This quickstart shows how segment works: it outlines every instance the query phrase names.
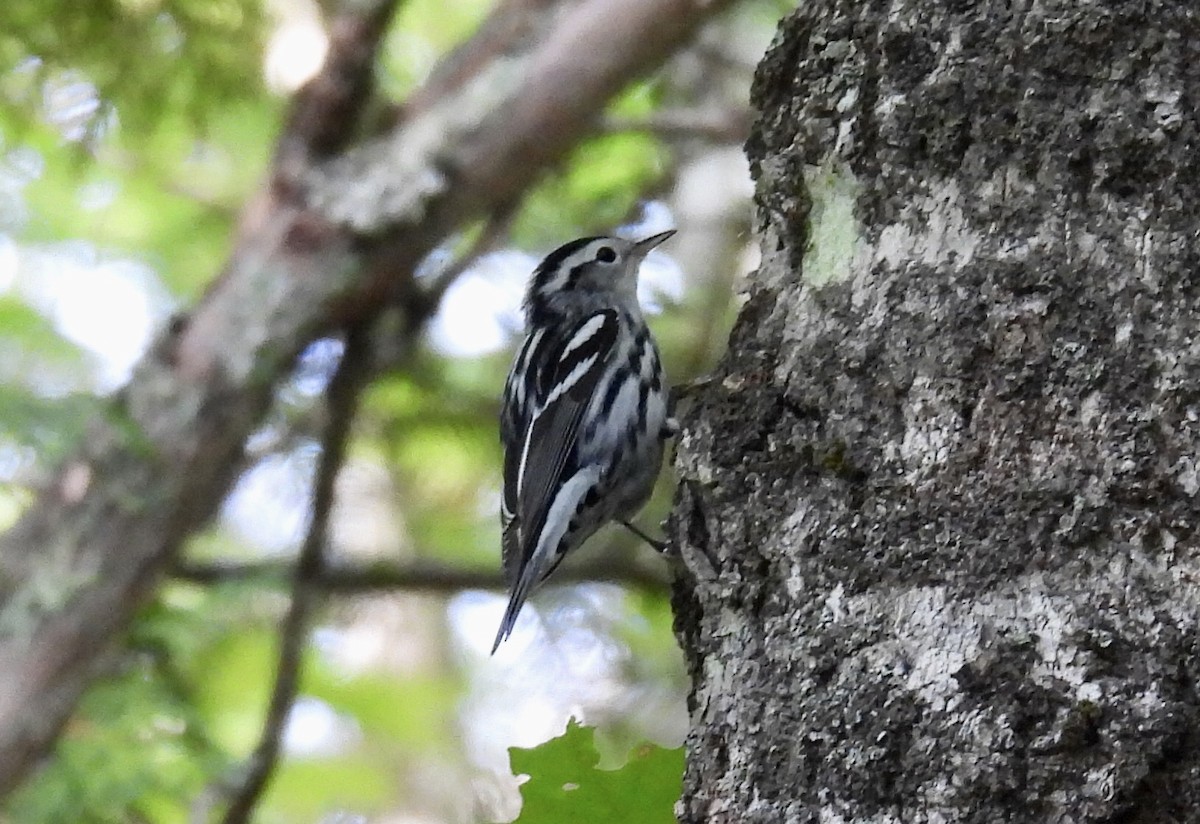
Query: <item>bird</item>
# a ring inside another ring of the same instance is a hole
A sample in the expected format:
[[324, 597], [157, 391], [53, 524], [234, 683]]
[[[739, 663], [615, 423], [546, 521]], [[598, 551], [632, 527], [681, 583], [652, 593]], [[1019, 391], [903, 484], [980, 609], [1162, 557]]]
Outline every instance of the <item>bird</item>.
[[608, 522], [619, 522], [661, 550], [666, 543], [651, 539], [629, 521], [648, 500], [661, 468], [665, 442], [676, 431], [660, 354], [637, 301], [638, 269], [648, 253], [676, 233], [671, 229], [640, 240], [608, 236], [583, 237], [566, 243], [547, 255], [532, 273], [523, 302], [525, 334], [505, 384], [500, 415], [500, 438], [504, 452], [501, 510], [502, 568], [510, 596], [491, 653], [513, 632], [518, 615], [531, 592], [553, 572], [564, 558]]

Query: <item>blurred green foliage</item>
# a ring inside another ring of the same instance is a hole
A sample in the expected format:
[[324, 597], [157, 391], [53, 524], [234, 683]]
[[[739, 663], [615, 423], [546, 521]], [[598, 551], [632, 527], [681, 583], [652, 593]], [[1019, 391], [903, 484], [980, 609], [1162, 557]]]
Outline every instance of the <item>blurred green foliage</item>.
[[25, 240], [51, 242], [69, 238], [90, 240], [105, 250], [136, 256], [154, 266], [174, 295], [191, 299], [212, 275], [228, 244], [234, 216], [266, 165], [281, 103], [267, 92], [261, 77], [268, 18], [259, 0], [40, 0], [0, 4], [0, 67], [9, 67], [0, 77], [0, 130], [6, 143], [37, 152], [42, 160], [41, 173], [23, 192], [32, 218], [21, 233]]
[[121, 675], [106, 680], [90, 690], [59, 744], [52, 762], [10, 800], [7, 813], [12, 822], [100, 822], [118, 824], [132, 820], [186, 822], [186, 808], [180, 801], [197, 795], [210, 775], [219, 774], [226, 766], [226, 757], [204, 739], [196, 713], [187, 700], [169, 688], [168, 681], [153, 672], [153, 662], [132, 660]]
[[39, 0], [0, 4], [0, 67], [19, 67], [19, 71], [5, 74], [1, 106], [24, 108], [40, 106], [39, 97], [49, 91], [44, 82], [58, 83], [65, 77], [85, 79], [98, 90], [100, 105], [118, 111], [123, 131], [142, 136], [161, 128], [164, 117], [187, 116], [197, 123], [207, 122], [216, 111], [231, 104], [258, 99], [262, 92], [260, 65], [266, 27], [265, 11], [257, 0], [88, 0]]
[[90, 241], [106, 251], [132, 256], [155, 267], [168, 291], [183, 300], [194, 299], [217, 270], [228, 249], [237, 210], [259, 182], [269, 159], [271, 140], [278, 118], [280, 103], [264, 95], [257, 105], [242, 100], [203, 112], [204, 121], [193, 121], [191, 111], [164, 112], [152, 132], [131, 136], [122, 125], [89, 160], [61, 145], [61, 138], [44, 125], [25, 131], [25, 146], [37, 149], [48, 161], [43, 174], [27, 186], [25, 194], [33, 216], [23, 236], [32, 242], [50, 242], [69, 237]]
[[[60, 336], [44, 316], [13, 295], [0, 294], [0, 399], [0, 439], [22, 445], [44, 461], [60, 460], [82, 435], [86, 421], [97, 409], [96, 399], [89, 394], [62, 389], [72, 385], [85, 368], [86, 357], [77, 346]], [[11, 523], [0, 502], [0, 530]], [[37, 376], [27, 383], [25, 376]]]
[[524, 804], [517, 824], [612, 824], [670, 824], [675, 821], [674, 804], [680, 793], [684, 764], [683, 748], [667, 750], [647, 744], [634, 749], [624, 766], [614, 770], [598, 770], [599, 755], [593, 742], [594, 731], [571, 720], [564, 735], [531, 749], [511, 748], [510, 753], [514, 773], [529, 775], [529, 780], [520, 787]]
[[87, 695], [59, 741], [54, 757], [8, 801], [8, 821], [35, 824], [42, 822], [127, 822], [131, 820], [187, 822], [188, 800], [197, 797], [212, 778], [223, 774], [232, 764], [229, 754], [215, 743], [195, 691], [208, 680], [196, 681], [188, 675], [198, 659], [222, 636], [222, 622], [211, 620], [216, 602], [229, 596], [185, 587], [169, 591], [142, 615], [130, 639], [129, 652], [119, 659], [119, 672], [101, 680]]
[[383, 44], [380, 56], [378, 80], [382, 93], [392, 101], [401, 101], [424, 80], [441, 57], [469, 36], [490, 11], [491, 3], [478, 0], [404, 0]]

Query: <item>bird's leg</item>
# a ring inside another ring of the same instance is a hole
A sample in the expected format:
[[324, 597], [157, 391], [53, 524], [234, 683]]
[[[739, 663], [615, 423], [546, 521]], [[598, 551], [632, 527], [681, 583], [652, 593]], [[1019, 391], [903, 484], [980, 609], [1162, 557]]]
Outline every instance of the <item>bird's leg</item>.
[[691, 381], [674, 385], [670, 389], [670, 395], [672, 403], [680, 401], [693, 399], [695, 395], [709, 387], [714, 381], [713, 376], [701, 376]]
[[666, 440], [674, 437], [678, 434], [680, 426], [678, 420], [673, 417], [668, 417], [664, 423], [660, 435], [662, 439]]
[[638, 527], [626, 520], [622, 520], [619, 522], [631, 532], [640, 538], [661, 554], [666, 554], [669, 549], [669, 544], [666, 540], [654, 539]]
[[675, 437], [679, 433], [680, 425], [675, 413], [678, 403], [692, 401], [697, 394], [711, 385], [714, 379], [710, 376], [696, 378], [689, 382], [672, 386], [669, 390], [668, 401], [668, 416], [659, 435], [663, 440]]

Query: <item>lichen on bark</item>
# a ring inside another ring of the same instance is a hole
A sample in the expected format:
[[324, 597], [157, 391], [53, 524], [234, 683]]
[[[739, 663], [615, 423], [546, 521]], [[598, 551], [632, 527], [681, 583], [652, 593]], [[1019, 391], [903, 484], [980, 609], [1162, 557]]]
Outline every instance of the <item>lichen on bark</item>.
[[[677, 460], [681, 483], [672, 529], [685, 566], [675, 589], [677, 625], [693, 677], [688, 772], [681, 809], [683, 822], [1184, 821], [1200, 819], [1200, 574], [1196, 459], [1200, 446], [1200, 168], [1200, 14], [1187, 2], [853, 2], [811, 0], [788, 18], [760, 67], [753, 98], [761, 114], [748, 148], [756, 179], [764, 259], [716, 379], [686, 420]], [[813, 187], [831, 169], [854, 184], [853, 245], [844, 277], [812, 277], [822, 192]]]

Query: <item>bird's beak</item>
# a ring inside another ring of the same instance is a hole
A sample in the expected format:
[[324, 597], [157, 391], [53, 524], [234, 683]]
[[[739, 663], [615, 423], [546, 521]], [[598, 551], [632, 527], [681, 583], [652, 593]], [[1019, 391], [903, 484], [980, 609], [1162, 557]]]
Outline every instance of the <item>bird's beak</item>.
[[661, 233], [653, 235], [641, 241], [637, 241], [634, 245], [635, 256], [639, 259], [644, 259], [647, 254], [653, 249], [671, 237], [676, 234], [676, 230], [672, 229]]

